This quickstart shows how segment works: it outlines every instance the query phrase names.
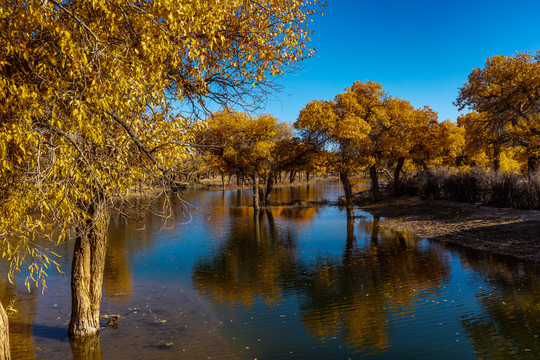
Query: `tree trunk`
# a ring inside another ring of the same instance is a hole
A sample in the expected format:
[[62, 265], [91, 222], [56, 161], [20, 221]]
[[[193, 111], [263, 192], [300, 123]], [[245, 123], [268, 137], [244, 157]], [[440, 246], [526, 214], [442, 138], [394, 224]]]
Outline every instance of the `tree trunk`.
[[306, 172], [306, 182], [309, 183], [310, 179], [310, 173], [308, 172]]
[[500, 169], [501, 147], [497, 144], [493, 144], [493, 168], [495, 172], [498, 172]]
[[372, 186], [372, 193], [375, 200], [378, 201], [382, 198], [379, 186], [378, 177], [376, 166], [371, 166], [369, 170], [370, 171], [370, 175]]
[[5, 311], [1, 302], [0, 303], [0, 360], [7, 360], [11, 359], [10, 355], [9, 334], [9, 326], [7, 313]]
[[400, 177], [401, 171], [403, 167], [405, 159], [404, 157], [399, 157], [398, 160], [394, 173], [394, 195], [399, 195], [400, 185]]
[[259, 198], [259, 202], [261, 206], [265, 206], [267, 205], [265, 201], [264, 190], [262, 186], [258, 186]]
[[344, 172], [340, 172], [340, 179], [343, 185], [345, 194], [345, 201], [346, 205], [347, 217], [349, 219], [353, 217], [352, 191], [352, 187], [350, 182], [348, 178], [348, 172], [346, 171]]
[[528, 158], [528, 164], [527, 162], [528, 169], [527, 173], [528, 175], [532, 175], [538, 168], [538, 164], [539, 160], [537, 156], [533, 155], [529, 155]]
[[258, 186], [259, 180], [258, 173], [257, 175], [256, 173], [252, 175], [253, 183], [253, 187], [252, 185], [253, 191], [253, 206], [256, 213], [260, 210], [260, 206], [259, 191]]
[[87, 212], [92, 219], [78, 227], [73, 256], [71, 281], [72, 299], [72, 310], [68, 333], [69, 337], [84, 337], [97, 334], [100, 328], [99, 321], [100, 308], [102, 293], [103, 274], [104, 270], [107, 238], [107, 231], [109, 220], [109, 213], [105, 202], [96, 201]]
[[294, 181], [296, 176], [296, 171], [291, 171], [290, 173], [290, 177], [289, 181], [291, 185]]
[[100, 344], [99, 334], [87, 337], [79, 338], [70, 338], [70, 345], [71, 347], [73, 360], [103, 360]]
[[275, 178], [273, 178], [275, 177], [270, 175], [267, 180], [266, 187], [266, 191], [264, 201], [267, 206], [270, 204], [270, 196], [272, 192], [273, 191]]

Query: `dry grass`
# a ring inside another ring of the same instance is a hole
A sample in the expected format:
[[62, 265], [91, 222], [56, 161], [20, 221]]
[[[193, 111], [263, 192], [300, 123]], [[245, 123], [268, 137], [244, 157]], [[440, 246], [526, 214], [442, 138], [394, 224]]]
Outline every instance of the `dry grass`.
[[540, 174], [536, 173], [529, 176], [514, 174], [509, 174], [476, 168], [466, 171], [457, 172], [446, 168], [442, 168], [433, 170], [406, 175], [403, 180], [402, 190], [405, 195], [418, 196], [423, 199], [436, 200], [447, 200], [459, 202], [478, 203], [498, 207], [507, 207], [525, 209], [540, 209]]

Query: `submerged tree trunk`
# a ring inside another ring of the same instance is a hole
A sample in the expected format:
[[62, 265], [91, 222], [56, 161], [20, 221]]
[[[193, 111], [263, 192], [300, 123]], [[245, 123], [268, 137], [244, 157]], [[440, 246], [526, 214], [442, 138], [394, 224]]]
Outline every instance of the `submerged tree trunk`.
[[347, 215], [347, 218], [352, 218], [353, 216], [352, 192], [352, 186], [349, 179], [348, 178], [348, 171], [343, 171], [345, 172], [340, 172], [340, 179], [343, 185], [345, 194], [345, 199]]
[[376, 201], [378, 201], [382, 198], [379, 186], [377, 170], [375, 166], [374, 165], [369, 168], [371, 181], [372, 185], [372, 188], [371, 188], [373, 196]]
[[264, 201], [267, 206], [270, 204], [270, 196], [272, 192], [274, 187], [274, 183], [275, 179], [274, 176], [270, 175], [269, 175], [267, 180], [266, 187], [266, 191]]
[[498, 172], [500, 170], [500, 166], [501, 150], [500, 145], [496, 144], [493, 144], [493, 168], [495, 172]]
[[259, 180], [258, 173], [257, 175], [256, 173], [252, 175], [253, 183], [253, 205], [255, 212], [258, 212], [260, 209], [259, 188], [258, 190]]
[[8, 318], [7, 314], [4, 309], [2, 304], [0, 301], [0, 360], [7, 360], [11, 359], [10, 355], [9, 334], [9, 329]]
[[400, 178], [401, 172], [404, 164], [405, 158], [401, 156], [398, 160], [394, 173], [394, 195], [399, 195], [400, 185]]
[[100, 307], [102, 295], [103, 272], [104, 272], [109, 214], [106, 202], [98, 201], [90, 206], [88, 213], [91, 217], [85, 224], [80, 226], [77, 230], [72, 266], [71, 284], [72, 296], [72, 310], [68, 333], [69, 337], [84, 337], [97, 334], [100, 328], [99, 323]]

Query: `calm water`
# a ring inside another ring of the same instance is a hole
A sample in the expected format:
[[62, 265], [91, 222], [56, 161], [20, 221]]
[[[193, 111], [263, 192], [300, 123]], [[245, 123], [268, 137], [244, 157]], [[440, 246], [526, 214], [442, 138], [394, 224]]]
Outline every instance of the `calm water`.
[[[66, 336], [70, 309], [69, 278], [51, 272], [46, 293], [26, 291], [22, 280], [12, 286], [0, 277], [0, 295], [4, 304], [15, 297], [18, 312], [10, 317], [13, 359], [376, 359], [540, 359], [540, 267], [536, 265], [448, 247], [410, 235], [390, 231], [369, 214], [357, 209], [355, 221], [346, 222], [344, 210], [332, 206], [315, 208], [276, 207], [255, 217], [249, 207], [251, 192], [233, 191], [187, 191], [185, 197], [191, 205], [190, 216], [178, 215], [177, 222], [164, 227], [161, 219], [148, 212], [142, 221], [116, 222], [111, 226], [102, 304], [103, 326], [100, 337], [87, 344], [73, 344], [73, 351]], [[338, 182], [277, 189], [273, 200], [284, 203], [293, 200], [334, 199], [343, 192]], [[68, 242], [61, 250], [63, 269], [69, 271], [71, 246]], [[117, 329], [106, 326], [107, 315], [120, 315]]]

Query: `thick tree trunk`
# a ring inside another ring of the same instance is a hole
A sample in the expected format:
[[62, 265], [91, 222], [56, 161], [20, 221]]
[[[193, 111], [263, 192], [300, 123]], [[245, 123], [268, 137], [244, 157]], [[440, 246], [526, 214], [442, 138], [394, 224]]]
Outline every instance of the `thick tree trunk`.
[[259, 191], [258, 187], [259, 183], [259, 179], [258, 174], [256, 174], [256, 173], [252, 175], [253, 183], [253, 206], [256, 213], [260, 210], [260, 206]]
[[403, 157], [399, 157], [397, 163], [394, 173], [394, 195], [399, 195], [400, 185], [400, 178], [401, 172], [404, 164], [405, 158]]
[[353, 217], [352, 191], [352, 186], [349, 179], [348, 178], [348, 172], [346, 171], [344, 172], [340, 172], [340, 179], [343, 185], [345, 194], [345, 201], [346, 205], [347, 217], [349, 219]]
[[73, 360], [103, 360], [100, 342], [99, 335], [93, 335], [93, 336], [78, 338], [70, 338], [70, 345], [71, 347]]
[[264, 201], [267, 206], [270, 204], [270, 196], [272, 192], [274, 187], [274, 183], [275, 179], [274, 176], [268, 176], [268, 177], [266, 185], [266, 191]]
[[72, 296], [72, 310], [68, 333], [69, 337], [84, 337], [97, 334], [100, 328], [99, 321], [100, 308], [102, 293], [103, 274], [104, 270], [107, 238], [107, 231], [109, 220], [109, 214], [106, 202], [96, 202], [88, 212], [92, 219], [78, 228], [75, 244], [72, 266], [71, 284]]
[[0, 360], [7, 360], [11, 359], [10, 355], [9, 334], [9, 329], [8, 318], [7, 314], [4, 309], [2, 304], [0, 301]]
[[498, 172], [500, 169], [501, 147], [497, 144], [493, 144], [493, 168], [495, 172]]
[[382, 197], [381, 194], [379, 186], [377, 170], [375, 166], [371, 166], [369, 169], [372, 186], [372, 188], [371, 188], [373, 196], [376, 201], [381, 200]]

